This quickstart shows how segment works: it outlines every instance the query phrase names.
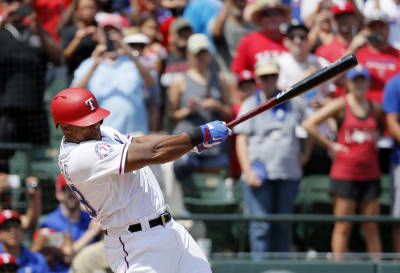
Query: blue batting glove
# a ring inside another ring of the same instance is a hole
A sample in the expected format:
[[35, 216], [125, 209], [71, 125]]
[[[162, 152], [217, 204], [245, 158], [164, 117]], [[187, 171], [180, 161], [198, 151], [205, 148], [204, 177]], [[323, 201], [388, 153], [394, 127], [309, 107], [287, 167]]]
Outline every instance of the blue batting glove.
[[232, 133], [231, 129], [227, 127], [225, 122], [219, 121], [214, 121], [200, 126], [201, 129], [203, 134], [203, 143], [200, 144], [195, 146], [194, 149], [195, 152], [200, 153], [206, 149], [208, 149], [225, 141], [227, 137], [231, 135]]

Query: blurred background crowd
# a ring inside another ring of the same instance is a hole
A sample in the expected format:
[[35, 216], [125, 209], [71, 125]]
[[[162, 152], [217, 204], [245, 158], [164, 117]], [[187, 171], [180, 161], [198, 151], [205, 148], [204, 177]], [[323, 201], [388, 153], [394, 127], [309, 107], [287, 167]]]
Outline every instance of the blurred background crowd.
[[[68, 87], [86, 88], [95, 94], [101, 106], [112, 112], [102, 125], [113, 127], [125, 134], [132, 133], [137, 135], [178, 133], [216, 119], [228, 121], [256, 107], [280, 91], [348, 54], [355, 54], [359, 62], [358, 66], [296, 98], [235, 127], [233, 136], [228, 142], [199, 154], [189, 153], [173, 163], [152, 167], [163, 189], [174, 215], [184, 215], [199, 212], [231, 212], [254, 216], [265, 216], [276, 213], [295, 213], [306, 177], [318, 176], [328, 178], [327, 193], [331, 203], [328, 212], [338, 216], [359, 214], [381, 215], [383, 180], [388, 181], [388, 210], [382, 213], [400, 218], [400, 0], [9, 0], [1, 0], [0, 5], [0, 145], [0, 254], [0, 268], [0, 272], [29, 272], [69, 272], [108, 271], [103, 251], [101, 228], [81, 209], [79, 201], [59, 175], [56, 163], [61, 133], [54, 128], [49, 113], [50, 100], [59, 91]], [[244, 241], [241, 251], [250, 251], [255, 254], [263, 252], [285, 252], [308, 249], [296, 240], [291, 224], [284, 222], [272, 223], [253, 221], [247, 226], [229, 227], [233, 240]], [[400, 252], [400, 225], [393, 225], [389, 240], [392, 245], [386, 245], [376, 222], [361, 223], [360, 228], [365, 247], [358, 249], [351, 245], [352, 223], [336, 222], [325, 239], [326, 250], [338, 254], [356, 250], [373, 253]], [[184, 224], [209, 252], [210, 232], [214, 227], [199, 221], [184, 220]], [[39, 163], [23, 174], [18, 172], [22, 161], [18, 161], [19, 144], [29, 144], [33, 153], [26, 161]], [[214, 205], [204, 210], [209, 195], [198, 193], [207, 187], [219, 192], [219, 200], [238, 198], [239, 202], [227, 201], [221, 211]], [[212, 240], [214, 251], [237, 251], [237, 247], [217, 247], [219, 236]]]

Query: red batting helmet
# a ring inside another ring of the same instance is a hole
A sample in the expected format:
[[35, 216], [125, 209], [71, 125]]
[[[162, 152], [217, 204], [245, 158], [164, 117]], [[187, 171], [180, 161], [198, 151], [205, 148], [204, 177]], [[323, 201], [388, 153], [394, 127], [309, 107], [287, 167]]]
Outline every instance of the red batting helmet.
[[51, 111], [55, 127], [57, 127], [60, 122], [82, 127], [94, 124], [102, 120], [110, 114], [109, 111], [99, 107], [95, 96], [88, 90], [81, 88], [71, 88], [60, 91], [53, 99], [51, 105]]

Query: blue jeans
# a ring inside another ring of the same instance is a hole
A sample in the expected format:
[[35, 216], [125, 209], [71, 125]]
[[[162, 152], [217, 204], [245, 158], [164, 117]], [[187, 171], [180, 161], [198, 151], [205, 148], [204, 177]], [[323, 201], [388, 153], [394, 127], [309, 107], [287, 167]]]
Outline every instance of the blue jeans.
[[[242, 183], [243, 187], [243, 196], [250, 216], [266, 216], [270, 214], [279, 213], [287, 214], [292, 213], [300, 181], [298, 180], [268, 180], [263, 182], [262, 186], [256, 188], [248, 186], [245, 182]], [[251, 221], [249, 228], [249, 235], [251, 252], [289, 252], [291, 241], [291, 223], [283, 222], [275, 222], [271, 224], [267, 222]]]

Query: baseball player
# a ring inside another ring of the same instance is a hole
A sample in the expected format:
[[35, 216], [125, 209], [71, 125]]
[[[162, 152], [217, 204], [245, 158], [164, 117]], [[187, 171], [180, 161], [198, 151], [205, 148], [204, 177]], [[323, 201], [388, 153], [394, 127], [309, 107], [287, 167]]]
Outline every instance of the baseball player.
[[198, 127], [188, 132], [176, 135], [152, 135], [140, 137], [125, 135], [110, 127], [101, 126], [102, 120], [108, 116], [110, 112], [98, 106], [97, 100], [89, 90], [78, 88], [70, 88], [60, 92], [52, 99], [51, 110], [55, 126], [62, 129], [64, 136], [60, 145], [59, 167], [69, 186], [76, 195], [89, 214], [101, 224], [105, 233], [104, 241], [106, 256], [112, 270], [119, 273], [139, 272], [166, 273], [188, 272], [211, 273], [211, 269], [202, 251], [187, 231], [172, 219], [158, 184], [148, 165], [165, 163], [174, 160], [191, 151], [200, 152], [222, 142], [231, 134], [231, 130], [222, 121], [214, 121]]

